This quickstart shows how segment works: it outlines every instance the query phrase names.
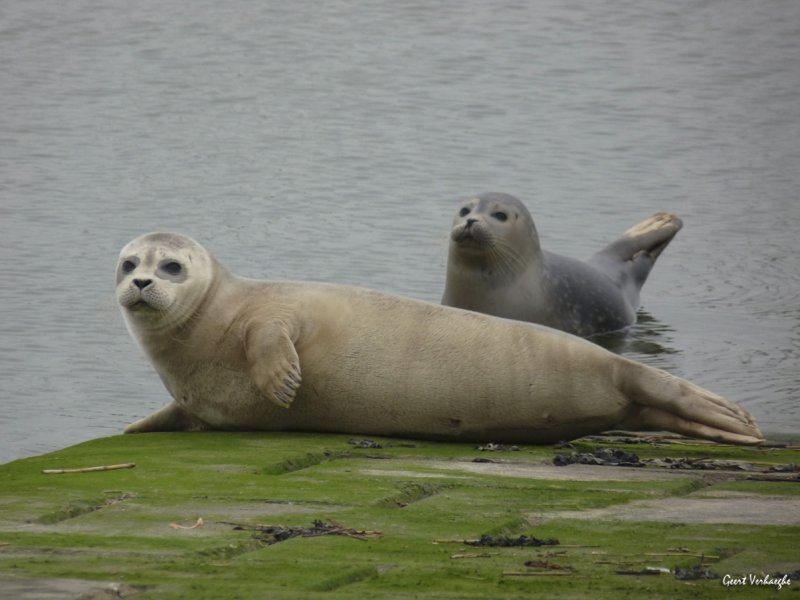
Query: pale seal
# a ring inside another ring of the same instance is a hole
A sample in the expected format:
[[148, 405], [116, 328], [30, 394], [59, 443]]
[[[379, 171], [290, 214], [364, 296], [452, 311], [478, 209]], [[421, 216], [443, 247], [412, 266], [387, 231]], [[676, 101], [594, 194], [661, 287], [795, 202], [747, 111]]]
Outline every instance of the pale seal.
[[126, 428], [126, 432], [217, 429], [295, 430], [469, 441], [549, 443], [615, 427], [661, 429], [727, 442], [751, 444], [762, 440], [752, 416], [734, 403], [672, 375], [610, 353], [595, 344], [555, 330], [364, 289], [328, 284], [260, 281], [240, 278], [227, 272], [201, 245], [186, 236], [155, 232], [133, 240], [120, 252], [116, 291], [127, 326], [156, 369], [173, 400], [164, 408]]
[[681, 220], [673, 214], [658, 213], [628, 230], [617, 240], [584, 262], [543, 250], [533, 219], [524, 204], [509, 194], [485, 193], [464, 201], [453, 221], [443, 304], [507, 318], [542, 324], [584, 337], [621, 329], [635, 323], [640, 291], [657, 258], [682, 226]]

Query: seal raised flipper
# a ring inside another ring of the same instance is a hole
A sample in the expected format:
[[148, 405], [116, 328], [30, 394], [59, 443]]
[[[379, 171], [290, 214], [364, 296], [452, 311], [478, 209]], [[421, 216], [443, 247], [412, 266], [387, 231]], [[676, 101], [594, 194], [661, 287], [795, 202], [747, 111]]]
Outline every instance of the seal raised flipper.
[[657, 259], [682, 227], [682, 220], [672, 213], [659, 212], [625, 231], [623, 235], [587, 260], [587, 262], [604, 273], [621, 287], [629, 304], [638, 308], [640, 291]]
[[682, 227], [682, 220], [674, 214], [663, 212], [659, 212], [624, 231], [622, 236], [601, 250], [597, 255], [607, 254], [615, 257], [621, 261], [631, 260], [641, 252], [646, 252], [656, 259]]

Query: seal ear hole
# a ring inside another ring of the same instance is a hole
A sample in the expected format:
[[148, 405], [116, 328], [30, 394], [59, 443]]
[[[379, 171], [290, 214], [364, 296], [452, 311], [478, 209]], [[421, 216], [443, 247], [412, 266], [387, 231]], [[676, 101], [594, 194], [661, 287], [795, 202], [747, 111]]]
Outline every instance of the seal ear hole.
[[470, 213], [470, 209], [467, 207], [463, 207], [459, 212], [459, 216], [463, 217]]
[[136, 269], [137, 263], [131, 260], [124, 260], [121, 266], [122, 273], [130, 273]]
[[508, 216], [505, 212], [499, 211], [498, 212], [494, 212], [491, 216], [495, 219], [501, 222], [503, 222], [507, 221], [508, 217]]
[[182, 268], [181, 264], [175, 261], [167, 261], [160, 266], [161, 269], [170, 275], [176, 276], [182, 272]]

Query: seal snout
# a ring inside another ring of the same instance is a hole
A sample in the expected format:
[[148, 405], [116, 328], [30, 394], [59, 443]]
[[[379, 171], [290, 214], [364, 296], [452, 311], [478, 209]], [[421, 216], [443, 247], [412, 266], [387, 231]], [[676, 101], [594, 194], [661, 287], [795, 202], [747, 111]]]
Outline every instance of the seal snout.
[[491, 243], [491, 233], [487, 229], [484, 221], [479, 217], [469, 217], [455, 227], [452, 231], [451, 236], [451, 240], [464, 250], [468, 248], [477, 249], [482, 248]]
[[170, 303], [168, 295], [162, 287], [159, 287], [154, 279], [146, 277], [131, 278], [128, 283], [120, 288], [118, 298], [119, 302], [122, 307], [135, 312], [142, 309], [151, 308], [158, 310], [162, 310]]
[[479, 227], [472, 228], [479, 219], [470, 217], [454, 229], [451, 236], [452, 240], [458, 243], [468, 240], [471, 241], [475, 241], [476, 234]]

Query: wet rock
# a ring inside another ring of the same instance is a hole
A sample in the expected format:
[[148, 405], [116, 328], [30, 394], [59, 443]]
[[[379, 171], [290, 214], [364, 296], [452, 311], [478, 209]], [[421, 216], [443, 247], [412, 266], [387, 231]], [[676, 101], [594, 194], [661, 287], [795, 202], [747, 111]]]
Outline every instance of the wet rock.
[[701, 565], [697, 565], [687, 568], [681, 568], [679, 567], [675, 569], [674, 578], [685, 581], [703, 579], [719, 579], [720, 576], [706, 569]]
[[481, 451], [507, 452], [512, 451], [518, 451], [521, 449], [515, 445], [507, 445], [501, 444], [489, 443], [481, 446], [476, 446], [475, 449]]
[[297, 537], [316, 537], [324, 535], [341, 535], [361, 539], [372, 539], [382, 537], [381, 532], [359, 531], [344, 527], [336, 523], [327, 523], [316, 519], [311, 527], [272, 525], [258, 525], [252, 526], [233, 523], [223, 523], [233, 526], [233, 530], [242, 530], [253, 531], [253, 538], [269, 545]]
[[800, 468], [794, 463], [790, 463], [785, 465], [779, 465], [771, 467], [767, 470], [770, 472], [783, 473], [791, 473], [800, 472]]
[[572, 571], [572, 567], [551, 563], [547, 561], [539, 560], [530, 560], [523, 563], [526, 567], [539, 569], [550, 570], [567, 570]]
[[571, 464], [606, 465], [634, 467], [644, 467], [645, 465], [636, 454], [619, 449], [599, 448], [590, 453], [557, 454], [553, 460], [554, 466], [565, 466]]
[[558, 545], [559, 541], [555, 539], [540, 539], [523, 535], [516, 537], [484, 535], [478, 540], [465, 540], [466, 545], [478, 547], [535, 547], [553, 545]]
[[753, 471], [758, 469], [755, 465], [742, 461], [720, 460], [703, 458], [699, 459], [695, 458], [680, 458], [664, 457], [666, 458], [650, 459], [644, 461], [648, 466], [673, 469], [694, 470], [700, 470]]
[[357, 448], [364, 449], [378, 449], [382, 448], [382, 445], [372, 440], [366, 439], [359, 440], [352, 438], [347, 442]]
[[618, 575], [648, 575], [646, 576], [660, 575], [664, 573], [670, 573], [669, 569], [660, 567], [645, 567], [644, 569], [638, 570], [617, 570], [614, 572]]

